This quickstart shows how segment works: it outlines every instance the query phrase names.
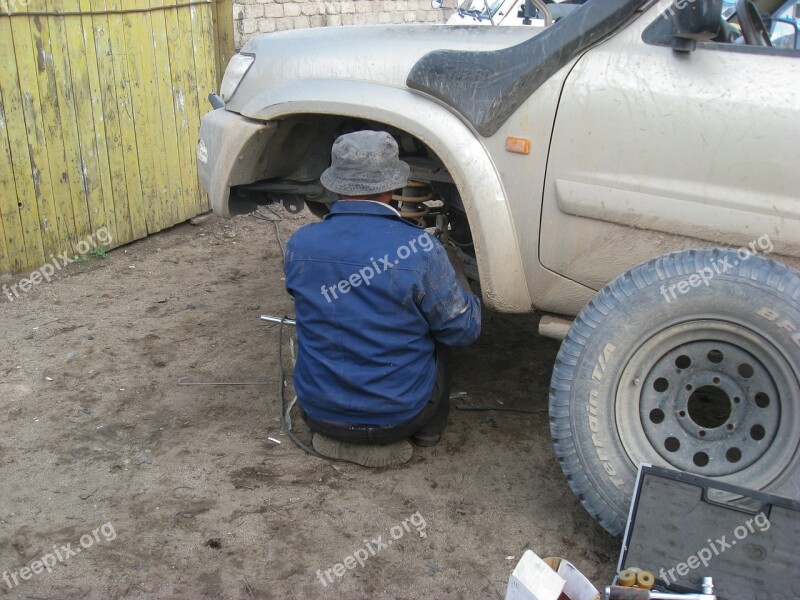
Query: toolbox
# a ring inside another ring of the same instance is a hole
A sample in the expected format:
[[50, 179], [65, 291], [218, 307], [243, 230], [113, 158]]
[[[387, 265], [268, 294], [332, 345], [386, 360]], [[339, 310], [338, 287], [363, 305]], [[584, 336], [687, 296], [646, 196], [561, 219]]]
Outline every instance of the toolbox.
[[701, 592], [703, 577], [713, 577], [714, 590], [719, 600], [787, 600], [800, 598], [800, 502], [739, 487], [697, 476], [649, 465], [640, 465], [617, 571], [632, 568], [647, 569], [656, 577], [656, 589], [674, 592]]

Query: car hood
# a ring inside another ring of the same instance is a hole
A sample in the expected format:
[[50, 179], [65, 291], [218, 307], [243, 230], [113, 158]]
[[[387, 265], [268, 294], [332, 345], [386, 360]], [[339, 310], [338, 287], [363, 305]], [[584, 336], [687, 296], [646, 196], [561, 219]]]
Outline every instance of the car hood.
[[489, 51], [514, 46], [540, 33], [542, 29], [534, 26], [514, 28], [431, 25], [402, 25], [397, 26], [329, 27], [294, 30], [263, 35], [251, 39], [240, 52], [255, 55], [256, 59], [228, 105], [228, 110], [239, 112], [249, 100], [269, 86], [294, 79], [347, 79], [372, 82], [405, 88], [409, 72], [421, 57], [434, 50]]

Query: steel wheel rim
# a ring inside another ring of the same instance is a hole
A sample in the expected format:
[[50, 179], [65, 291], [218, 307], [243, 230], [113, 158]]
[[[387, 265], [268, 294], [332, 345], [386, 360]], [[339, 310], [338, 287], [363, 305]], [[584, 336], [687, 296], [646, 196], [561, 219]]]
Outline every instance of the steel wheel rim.
[[628, 456], [635, 465], [645, 462], [693, 473], [756, 489], [762, 489], [776, 482], [789, 471], [800, 442], [798, 411], [793, 400], [800, 397], [797, 375], [781, 353], [763, 336], [752, 328], [721, 320], [707, 318], [669, 325], [649, 337], [630, 353], [617, 385], [615, 414], [621, 442]]

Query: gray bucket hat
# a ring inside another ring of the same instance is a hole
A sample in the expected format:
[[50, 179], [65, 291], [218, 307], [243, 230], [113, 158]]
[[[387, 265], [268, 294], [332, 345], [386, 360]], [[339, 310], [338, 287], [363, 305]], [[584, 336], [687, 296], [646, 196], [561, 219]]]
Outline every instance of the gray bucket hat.
[[333, 192], [345, 196], [357, 196], [377, 194], [402, 188], [407, 182], [410, 171], [409, 165], [399, 159], [399, 153], [397, 144], [390, 134], [380, 131], [369, 131], [365, 130], [342, 135], [333, 144], [331, 166], [322, 173], [320, 180], [324, 187]]

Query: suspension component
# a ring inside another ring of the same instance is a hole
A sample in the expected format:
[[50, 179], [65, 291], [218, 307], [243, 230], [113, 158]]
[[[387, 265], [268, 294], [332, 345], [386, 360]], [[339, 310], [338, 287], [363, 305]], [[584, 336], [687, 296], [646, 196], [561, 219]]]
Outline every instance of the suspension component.
[[399, 203], [398, 209], [402, 217], [420, 221], [430, 214], [430, 207], [424, 203], [433, 199], [433, 192], [429, 183], [411, 180], [408, 181], [401, 194], [394, 194], [391, 198]]
[[436, 215], [434, 236], [438, 238], [441, 243], [446, 246], [449, 239], [449, 222], [446, 214], [442, 213]]

